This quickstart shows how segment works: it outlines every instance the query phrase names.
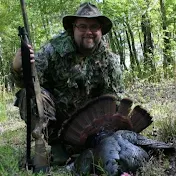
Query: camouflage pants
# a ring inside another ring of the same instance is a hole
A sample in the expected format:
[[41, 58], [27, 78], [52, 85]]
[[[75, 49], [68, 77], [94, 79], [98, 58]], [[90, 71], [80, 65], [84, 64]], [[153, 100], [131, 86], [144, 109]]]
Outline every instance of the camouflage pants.
[[[56, 119], [56, 110], [53, 96], [46, 90], [42, 88], [41, 89], [42, 105], [44, 109], [44, 115], [41, 120], [38, 115], [37, 117], [36, 110], [36, 101], [30, 100], [32, 101], [31, 106], [32, 104], [31, 110], [32, 114], [31, 115], [31, 132], [33, 132], [37, 129], [40, 129], [42, 136], [44, 133], [44, 137], [46, 141], [50, 146], [51, 144], [51, 158], [53, 164], [61, 165], [65, 163], [68, 159], [68, 155], [65, 149], [65, 147], [58, 138], [58, 122]], [[15, 106], [19, 107], [19, 110], [21, 118], [26, 122], [27, 121], [27, 117], [26, 98], [26, 93], [25, 89], [22, 89], [16, 93], [16, 97]]]
[[[36, 108], [37, 108], [35, 99], [31, 99], [31, 132], [35, 131], [39, 126], [41, 127], [41, 131], [45, 134], [45, 139], [50, 143], [53, 139], [50, 138], [51, 134], [52, 136], [55, 130], [53, 129], [52, 128], [52, 124], [56, 122], [56, 112], [54, 100], [51, 94], [46, 90], [42, 88], [41, 91], [41, 95], [42, 99], [41, 106], [43, 107], [44, 111], [43, 117], [39, 117], [36, 112], [37, 112]], [[20, 89], [16, 94], [16, 100], [14, 105], [18, 107], [21, 118], [26, 122], [27, 122], [27, 116], [26, 97], [26, 93], [25, 89]], [[57, 136], [57, 134], [54, 135]]]

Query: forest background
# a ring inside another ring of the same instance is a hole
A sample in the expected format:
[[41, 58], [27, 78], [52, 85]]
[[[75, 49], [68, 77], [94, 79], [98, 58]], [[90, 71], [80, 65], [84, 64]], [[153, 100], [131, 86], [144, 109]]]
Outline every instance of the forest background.
[[[173, 0], [125, 0], [121, 1], [117, 0], [92, 0], [91, 2], [97, 5], [101, 12], [112, 20], [113, 24], [113, 30], [105, 37], [112, 51], [119, 54], [121, 63], [126, 71], [127, 76], [131, 82], [132, 79], [139, 78], [159, 81], [161, 77], [174, 77], [175, 61], [174, 59], [176, 54], [175, 50], [176, 44], [176, 2]], [[62, 16], [70, 14], [74, 14], [79, 4], [86, 1], [76, 0], [73, 1], [69, 0], [54, 0], [50, 1], [42, 0], [26, 0], [26, 4], [31, 37], [34, 49], [37, 50], [49, 39], [63, 30], [62, 23]], [[10, 67], [13, 56], [19, 47], [18, 26], [23, 26], [21, 9], [19, 0], [1, 0], [0, 3], [0, 65], [1, 68], [0, 73], [0, 85], [9, 84], [12, 86], [9, 80]]]
[[[166, 141], [176, 139], [176, 129], [175, 115], [176, 103], [175, 105], [176, 90], [176, 63], [175, 59], [176, 53], [176, 0], [97, 0], [90, 0], [93, 4], [97, 5], [101, 12], [112, 20], [113, 26], [111, 32], [104, 37], [111, 50], [119, 55], [121, 64], [124, 70], [124, 77], [128, 95], [135, 99], [136, 103], [141, 103], [155, 116], [157, 116], [149, 134], [153, 134], [153, 128], [157, 129], [161, 139]], [[13, 134], [3, 133], [4, 130], [8, 129], [12, 126], [18, 126], [19, 119], [19, 114], [15, 115], [13, 108], [14, 96], [16, 89], [10, 75], [10, 69], [13, 57], [20, 45], [20, 40], [18, 34], [18, 26], [24, 26], [20, 4], [20, 0], [0, 0], [0, 89], [0, 134], [4, 134], [0, 137], [2, 156], [0, 151], [0, 156], [5, 160], [0, 162], [0, 175], [5, 173], [14, 172], [15, 169], [9, 166], [8, 162], [13, 161], [11, 153], [14, 149], [13, 147], [9, 149], [6, 144], [13, 143], [13, 145], [19, 144], [24, 150], [24, 139], [21, 143], [21, 133], [14, 138], [14, 135], [19, 134], [18, 127], [13, 130]], [[63, 15], [74, 14], [79, 5], [86, 1], [78, 0], [25, 0], [32, 42], [35, 52], [52, 37], [63, 31], [62, 21]], [[156, 174], [162, 175], [165, 170], [160, 170]], [[3, 151], [9, 156], [9, 160], [4, 156]], [[163, 123], [158, 119], [162, 117]], [[169, 167], [174, 166], [171, 163]], [[15, 122], [12, 120], [17, 119]], [[9, 127], [9, 122], [11, 123]], [[13, 164], [15, 165], [15, 160]]]

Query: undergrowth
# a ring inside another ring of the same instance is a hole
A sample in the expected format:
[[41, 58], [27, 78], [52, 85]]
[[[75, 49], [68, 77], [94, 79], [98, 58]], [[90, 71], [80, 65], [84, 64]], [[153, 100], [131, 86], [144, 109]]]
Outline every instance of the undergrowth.
[[[142, 133], [142, 134], [154, 139], [175, 144], [176, 136], [176, 112], [175, 114], [176, 107], [176, 103], [175, 99], [176, 95], [176, 86], [173, 80], [168, 81], [165, 80], [159, 83], [148, 83], [144, 81], [139, 81], [129, 85], [125, 96], [127, 96], [132, 99], [133, 99], [135, 104], [140, 104], [150, 112], [153, 117], [153, 123], [146, 129]], [[2, 93], [5, 95], [1, 95], [0, 108], [0, 172], [0, 176], [27, 176], [34, 175], [31, 171], [27, 171], [19, 167], [20, 166], [20, 162], [25, 155], [25, 149], [26, 145], [25, 143], [26, 135], [25, 124], [21, 120], [19, 116], [18, 109], [13, 106], [14, 98], [14, 93]], [[172, 176], [168, 170], [172, 170], [174, 166], [170, 162], [170, 156], [166, 155], [161, 152], [158, 156], [152, 155], [150, 159], [136, 174], [136, 176], [166, 176], [164, 175]], [[64, 167], [51, 167], [51, 175], [56, 176], [69, 175], [70, 173], [66, 171]], [[35, 175], [41, 176], [45, 174], [40, 173]]]

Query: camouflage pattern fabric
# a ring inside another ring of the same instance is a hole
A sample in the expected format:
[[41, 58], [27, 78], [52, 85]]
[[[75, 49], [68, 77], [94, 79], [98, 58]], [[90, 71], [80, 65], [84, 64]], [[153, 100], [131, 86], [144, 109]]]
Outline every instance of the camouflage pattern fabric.
[[[64, 32], [54, 38], [48, 43], [42, 47], [40, 51], [36, 53], [35, 57], [37, 70], [41, 86], [48, 90], [54, 97], [55, 104], [56, 108], [56, 117], [58, 122], [57, 125], [55, 124], [54, 128], [59, 128], [62, 122], [67, 118], [81, 106], [91, 99], [100, 95], [109, 93], [115, 95], [120, 98], [121, 94], [123, 91], [122, 77], [122, 73], [119, 60], [119, 57], [111, 52], [102, 41], [96, 51], [90, 56], [85, 57], [81, 57], [77, 52], [76, 46], [71, 36]], [[23, 88], [22, 79], [22, 75], [13, 72], [14, 77], [17, 85]]]

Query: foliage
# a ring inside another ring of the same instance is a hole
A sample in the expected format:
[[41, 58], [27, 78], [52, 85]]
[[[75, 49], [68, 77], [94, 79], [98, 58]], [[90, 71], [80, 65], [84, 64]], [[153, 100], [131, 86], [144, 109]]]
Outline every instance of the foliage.
[[[175, 130], [176, 126], [175, 109], [176, 105], [175, 101], [175, 97], [173, 96], [176, 92], [174, 80], [169, 81], [164, 79], [161, 80], [162, 83], [150, 83], [146, 80], [138, 81], [140, 80], [134, 81], [128, 84], [128, 88], [125, 95], [134, 100], [135, 104], [140, 104], [144, 107], [150, 112], [153, 117], [153, 124], [148, 128], [143, 131], [143, 135], [145, 135], [151, 138], [167, 142], [171, 142], [176, 144], [176, 134]], [[34, 175], [31, 171], [27, 171], [23, 168], [19, 168], [20, 161], [25, 157], [25, 149], [26, 145], [25, 142], [26, 136], [25, 138], [26, 131], [24, 125], [24, 121], [22, 126], [17, 123], [22, 121], [19, 119], [19, 115], [14, 117], [16, 110], [11, 111], [11, 109], [8, 109], [8, 117], [6, 122], [3, 122], [4, 132], [1, 133], [0, 138], [0, 176], [3, 172], [3, 175], [19, 175], [23, 176], [28, 175]], [[136, 174], [142, 176], [159, 175], [163, 176], [170, 175], [170, 172], [167, 175], [168, 169], [174, 169], [170, 161], [169, 156], [162, 153], [156, 154], [158, 155], [152, 154], [150, 160]], [[51, 175], [56, 176], [72, 175], [66, 171], [64, 167], [51, 167]], [[3, 98], [2, 101], [5, 104], [11, 104], [13, 100], [10, 95], [8, 99]], [[104, 172], [100, 162], [100, 166], [95, 166], [100, 169], [103, 174]], [[45, 176], [41, 172], [38, 176]], [[173, 155], [174, 161], [176, 157]], [[14, 123], [17, 126], [13, 126]], [[3, 94], [7, 97], [7, 95]]]
[[[101, 9], [103, 14], [110, 17], [114, 25], [113, 30], [118, 36], [113, 35], [108, 41], [114, 52], [121, 54], [121, 58], [127, 66], [125, 69], [128, 69], [139, 78], [147, 77], [151, 72], [151, 68], [145, 68], [143, 64], [144, 58], [143, 44], [144, 40], [141, 27], [142, 19], [142, 15], [147, 13], [151, 26], [151, 33], [154, 44], [153, 50], [154, 54], [150, 59], [155, 66], [162, 63], [164, 55], [163, 55], [165, 32], [162, 28], [163, 20], [161, 15], [161, 11], [159, 1], [141, 1], [143, 0], [131, 1], [108, 0], [104, 1], [93, 0], [89, 1], [95, 4]], [[62, 23], [63, 16], [69, 14], [73, 14], [76, 10], [80, 3], [86, 2], [83, 0], [61, 0], [46, 1], [40, 0], [26, 0], [26, 7], [28, 15], [28, 19], [33, 43], [33, 47], [37, 50], [48, 40], [59, 32], [63, 30]], [[4, 76], [8, 79], [9, 71], [12, 59], [19, 46], [19, 41], [17, 28], [19, 26], [23, 26], [21, 9], [19, 0], [8, 0], [10, 1], [1, 0], [0, 5], [0, 24], [1, 22], [0, 31], [0, 62], [1, 68], [0, 75], [0, 81]], [[173, 0], [163, 1], [165, 4], [167, 31], [169, 32], [170, 48], [168, 52], [170, 57], [174, 58], [175, 56], [175, 1]], [[134, 41], [130, 37], [128, 42], [135, 42], [132, 51], [137, 51], [136, 58], [140, 63], [140, 67], [137, 65], [133, 67], [130, 62], [129, 47], [126, 34], [130, 32], [134, 37]], [[173, 75], [174, 62], [168, 70], [169, 77]], [[132, 72], [139, 72], [141, 67], [144, 69], [142, 74], [140, 73], [137, 74]]]

